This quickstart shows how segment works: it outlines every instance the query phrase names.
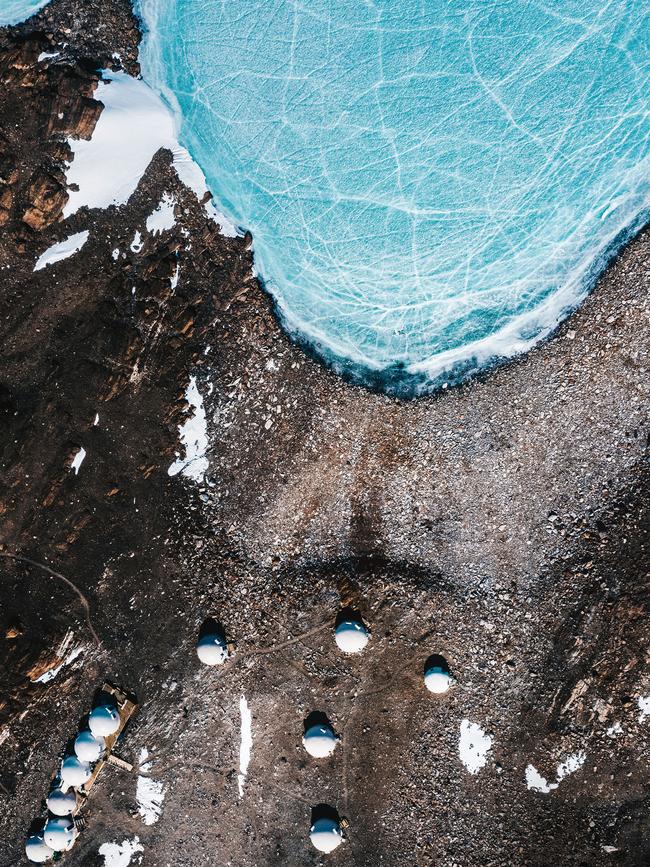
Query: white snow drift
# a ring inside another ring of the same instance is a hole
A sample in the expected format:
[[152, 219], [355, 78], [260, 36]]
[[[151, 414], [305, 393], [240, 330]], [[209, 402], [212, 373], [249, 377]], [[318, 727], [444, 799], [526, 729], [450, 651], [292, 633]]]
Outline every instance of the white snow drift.
[[162, 812], [165, 795], [165, 789], [163, 783], [148, 776], [153, 764], [147, 760], [149, 756], [147, 749], [143, 749], [140, 754], [139, 763], [140, 765], [136, 788], [136, 799], [138, 806], [138, 811], [145, 825], [150, 826], [158, 821]]
[[492, 746], [493, 738], [484, 732], [479, 725], [464, 719], [461, 723], [458, 750], [461, 761], [471, 774], [477, 774], [485, 765], [487, 761], [487, 756]]
[[74, 630], [68, 630], [56, 650], [56, 656], [62, 660], [59, 665], [54, 666], [32, 680], [35, 683], [47, 683], [55, 679], [62, 669], [70, 665], [86, 650], [86, 646], [82, 644], [72, 647], [74, 636]]
[[174, 196], [165, 191], [158, 206], [148, 217], [146, 221], [146, 227], [148, 232], [154, 236], [172, 228], [175, 224], [175, 208], [176, 200]]
[[[82, 207], [99, 208], [125, 204], [133, 193], [156, 152], [161, 148], [168, 148], [173, 154], [173, 165], [180, 180], [194, 192], [200, 201], [208, 193], [205, 177], [185, 148], [178, 143], [174, 117], [162, 100], [145, 82], [121, 72], [104, 70], [94, 96], [105, 105], [90, 140], [68, 138], [68, 143], [73, 152], [73, 160], [67, 171], [67, 182], [78, 186], [77, 190], [71, 190], [63, 212], [64, 218], [74, 214]], [[222, 233], [232, 237], [237, 235], [236, 229], [229, 220], [209, 202], [205, 206], [207, 213], [220, 227]]]
[[[141, 844], [137, 835], [132, 840], [124, 839], [121, 844], [114, 842], [105, 843], [101, 845], [98, 851], [104, 858], [104, 867], [128, 867], [134, 855], [143, 852], [144, 848]], [[142, 861], [142, 855], [138, 860]]]
[[582, 750], [569, 755], [564, 761], [558, 764], [556, 771], [556, 782], [548, 782], [537, 770], [531, 763], [526, 767], [525, 774], [526, 783], [529, 790], [546, 794], [558, 788], [559, 784], [568, 776], [581, 768], [585, 761], [586, 755]]
[[75, 456], [70, 467], [71, 470], [74, 470], [76, 476], [79, 472], [79, 470], [87, 454], [86, 450], [81, 446], [75, 455]]
[[253, 743], [252, 734], [252, 716], [246, 698], [242, 696], [239, 703], [241, 722], [240, 763], [240, 771], [238, 778], [239, 798], [242, 799], [244, 792], [244, 785], [248, 771]]
[[62, 241], [56, 243], [51, 246], [40, 256], [35, 265], [33, 271], [43, 270], [45, 267], [66, 259], [78, 252], [84, 245], [88, 239], [90, 231], [86, 230], [74, 234]]
[[177, 458], [168, 469], [168, 476], [174, 476], [180, 474], [198, 483], [202, 483], [209, 465], [206, 455], [208, 447], [207, 423], [203, 400], [196, 383], [196, 377], [191, 376], [185, 397], [193, 412], [179, 428], [180, 439], [184, 450], [184, 458], [177, 454]]

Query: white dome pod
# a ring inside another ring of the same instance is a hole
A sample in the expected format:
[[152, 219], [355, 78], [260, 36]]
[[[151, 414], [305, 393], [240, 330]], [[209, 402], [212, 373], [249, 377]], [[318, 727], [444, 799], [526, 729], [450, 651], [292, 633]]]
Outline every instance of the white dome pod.
[[339, 649], [348, 654], [358, 653], [364, 649], [368, 642], [369, 638], [368, 630], [362, 622], [358, 620], [344, 620], [336, 627], [335, 634], [335, 639]]
[[47, 845], [41, 835], [34, 834], [28, 838], [25, 845], [25, 850], [27, 858], [30, 862], [37, 863], [43, 863], [50, 860], [54, 854], [54, 850]]
[[310, 830], [310, 840], [312, 844], [319, 852], [330, 853], [340, 845], [343, 841], [342, 831], [339, 823], [332, 819], [328, 818], [319, 818], [312, 826]]
[[82, 785], [90, 779], [92, 772], [90, 765], [85, 762], [81, 762], [77, 756], [67, 756], [63, 761], [60, 774], [62, 782], [61, 788], [66, 791], [71, 787], [75, 788]]
[[197, 654], [201, 662], [209, 666], [214, 666], [223, 664], [228, 657], [228, 651], [227, 644], [223, 636], [218, 634], [209, 634], [201, 637], [197, 644]]
[[335, 735], [332, 729], [326, 725], [318, 724], [310, 727], [305, 733], [303, 740], [304, 749], [313, 757], [318, 758], [324, 758], [330, 755], [334, 751], [340, 739]]
[[105, 742], [103, 737], [94, 735], [90, 730], [85, 730], [80, 732], [75, 741], [74, 748], [76, 754], [80, 761], [91, 763], [98, 761], [105, 748]]
[[435, 666], [427, 671], [424, 678], [427, 689], [431, 692], [437, 694], [442, 694], [447, 692], [454, 682], [454, 679], [449, 672]]
[[68, 816], [76, 810], [77, 804], [77, 798], [74, 790], [69, 790], [65, 791], [61, 788], [56, 788], [51, 791], [46, 800], [47, 806], [49, 811], [56, 816], [61, 817]]
[[46, 824], [43, 833], [43, 837], [45, 842], [50, 848], [56, 852], [68, 851], [73, 847], [77, 833], [75, 825], [71, 816], [66, 817], [49, 819]]
[[431, 655], [425, 662], [424, 671], [424, 680], [426, 688], [431, 692], [435, 694], [444, 694], [456, 683], [455, 678], [451, 675], [448, 664], [444, 656], [436, 653]]
[[120, 725], [120, 716], [115, 706], [101, 705], [93, 709], [89, 717], [89, 727], [92, 734], [98, 737], [106, 737], [115, 733], [118, 729]]

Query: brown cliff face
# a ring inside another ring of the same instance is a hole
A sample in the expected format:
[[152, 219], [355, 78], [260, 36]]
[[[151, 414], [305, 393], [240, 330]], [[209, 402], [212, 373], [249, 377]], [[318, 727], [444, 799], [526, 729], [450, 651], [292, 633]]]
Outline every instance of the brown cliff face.
[[[2, 110], [13, 121], [5, 125], [0, 143], [0, 224], [4, 225], [18, 215], [31, 230], [40, 231], [58, 221], [67, 199], [65, 179], [62, 166], [72, 158], [65, 137], [90, 139], [103, 106], [92, 97], [99, 78], [96, 70], [100, 68], [124, 68], [137, 73], [133, 40], [137, 33], [132, 14], [126, 7], [110, 13], [115, 16], [114, 25], [118, 29], [109, 41], [120, 46], [119, 61], [105, 42], [91, 33], [81, 37], [70, 54], [67, 38], [72, 31], [71, 23], [78, 34], [84, 14], [96, 15], [97, 5], [91, 2], [73, 16], [68, 9], [46, 8], [32, 25], [17, 27], [15, 38], [5, 45], [0, 62], [0, 81], [3, 89]], [[40, 55], [54, 55], [40, 60]]]
[[42, 169], [36, 171], [30, 180], [26, 193], [26, 198], [29, 204], [22, 217], [23, 222], [36, 231], [40, 231], [58, 219], [68, 198], [63, 173], [55, 169], [49, 172]]
[[[0, 34], [0, 244], [2, 369], [0, 373], [0, 552], [34, 560], [0, 559], [0, 865], [19, 863], [23, 834], [42, 806], [49, 781], [97, 686], [107, 678], [135, 691], [142, 706], [119, 748], [134, 765], [143, 746], [152, 754], [151, 776], [165, 783], [164, 819], [148, 827], [138, 814], [135, 776], [106, 768], [84, 811], [88, 824], [66, 864], [102, 865], [101, 844], [139, 837], [146, 865], [298, 865], [318, 863], [307, 837], [311, 805], [329, 801], [351, 820], [347, 842], [331, 859], [337, 865], [586, 865], [647, 863], [647, 770], [650, 724], [640, 720], [639, 697], [650, 694], [646, 632], [650, 562], [650, 512], [647, 477], [650, 238], [644, 233], [623, 254], [582, 309], [549, 344], [479, 382], [430, 399], [404, 403], [350, 387], [305, 357], [283, 334], [253, 275], [249, 239], [225, 239], [159, 152], [126, 207], [80, 211], [64, 222], [66, 136], [90, 136], [103, 107], [93, 99], [99, 68], [118, 64], [137, 73], [137, 29], [127, 0], [54, 0], [30, 22]], [[202, 396], [210, 435], [209, 467], [203, 484], [168, 475], [187, 408], [183, 397], [191, 374]], [[200, 623], [210, 614], [218, 616], [237, 645], [234, 657], [218, 671], [200, 668], [193, 647]], [[361, 657], [341, 657], [332, 641], [331, 626], [341, 605], [359, 607], [371, 628], [371, 642]], [[331, 760], [310, 762], [300, 744], [303, 720], [314, 710], [326, 711], [342, 739]], [[476, 723], [493, 741], [483, 769], [471, 775], [458, 754], [462, 721]], [[431, 652], [445, 653], [459, 684], [440, 701], [424, 691], [422, 666]], [[253, 753], [242, 800], [238, 796], [240, 696], [246, 696], [253, 713]], [[35, 273], [34, 262], [49, 245], [87, 228], [90, 238], [79, 254]], [[546, 795], [526, 788], [527, 765], [555, 784], [558, 764], [583, 751], [586, 763]], [[176, 196], [175, 226], [157, 236], [144, 226], [165, 191]], [[144, 236], [141, 251], [130, 248], [136, 229]], [[31, 682], [64, 663], [52, 681]], [[77, 473], [71, 466], [83, 447], [86, 455]], [[59, 55], [38, 63], [41, 51]]]

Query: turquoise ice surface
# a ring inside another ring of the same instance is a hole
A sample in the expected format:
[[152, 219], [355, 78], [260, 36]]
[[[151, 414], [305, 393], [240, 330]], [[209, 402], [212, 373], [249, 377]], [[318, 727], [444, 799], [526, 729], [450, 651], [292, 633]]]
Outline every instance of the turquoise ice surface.
[[[147, 27], [141, 58], [145, 80], [165, 95], [178, 117], [180, 138], [202, 167], [222, 211], [253, 233], [255, 264], [289, 333], [324, 359], [355, 378], [408, 395], [427, 390], [524, 351], [543, 338], [583, 299], [609, 258], [646, 221], [650, 199], [650, 4], [623, 0], [337, 0], [249, 0], [142, 0], [136, 5]], [[40, 5], [0, 0], [0, 13]]]
[[151, 30], [144, 56], [144, 74], [176, 104], [181, 116], [181, 138], [201, 165], [224, 211], [253, 233], [256, 265], [289, 331], [329, 361], [361, 377], [409, 393], [525, 350], [548, 333], [583, 298], [607, 259], [644, 219], [649, 200], [650, 8], [645, 4], [598, 0], [467, 2], [369, 0], [217, 2], [145, 0], [141, 8]]

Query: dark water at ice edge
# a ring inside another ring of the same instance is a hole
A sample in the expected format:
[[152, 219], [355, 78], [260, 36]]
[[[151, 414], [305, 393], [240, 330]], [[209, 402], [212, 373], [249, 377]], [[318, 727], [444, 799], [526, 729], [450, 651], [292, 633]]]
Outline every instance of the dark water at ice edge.
[[283, 313], [273, 294], [269, 292], [262, 279], [258, 277], [258, 281], [269, 298], [275, 315], [286, 334], [308, 356], [352, 385], [362, 387], [372, 392], [404, 400], [409, 400], [442, 394], [448, 389], [474, 381], [487, 379], [496, 369], [518, 361], [534, 348], [539, 348], [552, 339], [569, 317], [578, 310], [584, 301], [595, 288], [607, 269], [623, 251], [650, 223], [650, 209], [640, 214], [631, 226], [621, 231], [584, 276], [579, 299], [559, 310], [556, 322], [552, 325], [546, 325], [536, 333], [524, 336], [528, 345], [519, 352], [508, 355], [496, 354], [487, 357], [469, 357], [432, 376], [425, 371], [417, 373], [409, 372], [406, 364], [396, 364], [380, 370], [374, 370], [335, 353], [326, 345], [310, 340], [286, 323]]

